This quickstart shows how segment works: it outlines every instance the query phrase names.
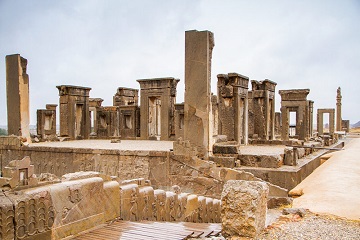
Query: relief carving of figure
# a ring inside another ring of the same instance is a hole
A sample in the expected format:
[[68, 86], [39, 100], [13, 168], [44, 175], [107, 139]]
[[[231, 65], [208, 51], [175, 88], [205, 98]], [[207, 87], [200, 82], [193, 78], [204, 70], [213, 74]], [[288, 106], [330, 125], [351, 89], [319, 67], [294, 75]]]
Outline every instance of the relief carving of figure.
[[132, 190], [130, 204], [131, 202], [130, 215], [131, 213], [130, 220], [133, 221], [137, 221], [138, 219], [138, 210], [137, 197], [136, 188], [133, 188]]

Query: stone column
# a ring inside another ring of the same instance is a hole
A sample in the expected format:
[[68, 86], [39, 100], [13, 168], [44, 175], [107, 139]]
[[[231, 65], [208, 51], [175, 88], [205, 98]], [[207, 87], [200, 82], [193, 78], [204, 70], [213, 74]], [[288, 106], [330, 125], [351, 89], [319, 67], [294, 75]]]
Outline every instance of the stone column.
[[342, 101], [341, 89], [339, 86], [337, 90], [337, 94], [336, 101], [337, 99], [336, 108], [336, 131], [342, 131], [342, 108], [341, 110], [342, 106], [341, 100]]
[[320, 108], [319, 110], [318, 108], [317, 113], [317, 126], [318, 136], [324, 135], [323, 134], [323, 113]]
[[335, 109], [330, 109], [329, 112], [329, 132], [330, 136], [333, 136], [334, 132], [335, 124]]
[[212, 147], [213, 143], [212, 138], [212, 129], [211, 86], [211, 64], [212, 50], [214, 46], [214, 42], [213, 33], [209, 31], [199, 31], [194, 30], [185, 32], [185, 81], [184, 126], [184, 139], [189, 141], [192, 145], [196, 146], [199, 152], [203, 154], [204, 158], [212, 154]]
[[309, 137], [310, 139], [313, 135], [313, 107], [314, 101], [310, 100], [308, 101], [309, 105]]
[[282, 140], [285, 141], [289, 140], [289, 129], [290, 113], [287, 107], [283, 106], [282, 108], [281, 106], [281, 120], [282, 124], [281, 135]]
[[31, 141], [30, 137], [29, 122], [30, 124], [29, 105], [29, 77], [26, 71], [27, 67], [27, 60], [19, 55], [21, 54], [16, 54], [12, 55], [6, 55], [6, 78], [7, 100], [8, 133], [8, 136], [12, 134], [26, 138], [29, 143]]

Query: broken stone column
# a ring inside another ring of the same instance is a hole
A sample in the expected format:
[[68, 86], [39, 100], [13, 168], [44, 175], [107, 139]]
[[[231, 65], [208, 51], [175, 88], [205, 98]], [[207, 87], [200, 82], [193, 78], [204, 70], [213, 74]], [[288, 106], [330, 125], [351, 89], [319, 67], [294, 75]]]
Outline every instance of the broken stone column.
[[180, 138], [183, 139], [184, 137], [184, 105], [183, 103], [181, 104], [175, 104], [175, 138], [176, 140]]
[[89, 139], [90, 131], [90, 127], [89, 100], [89, 93], [92, 88], [77, 86], [65, 85], [57, 86], [59, 91], [60, 101], [60, 136], [64, 137], [68, 137], [73, 140], [76, 139]]
[[184, 127], [184, 140], [189, 142], [198, 149], [199, 155], [206, 157], [212, 154], [212, 148], [213, 142], [211, 97], [211, 64], [212, 52], [214, 45], [214, 40], [213, 33], [209, 31], [200, 31], [192, 30], [185, 32], [185, 97], [184, 112], [185, 116]]
[[29, 142], [31, 141], [30, 137], [29, 122], [30, 124], [29, 105], [29, 77], [27, 73], [27, 60], [19, 55], [21, 54], [16, 54], [12, 55], [6, 55], [6, 78], [7, 100], [7, 105], [8, 135], [12, 135], [21, 136]]
[[233, 180], [228, 180], [224, 186], [221, 198], [221, 208], [222, 230], [223, 237], [255, 237], [265, 226], [267, 207], [267, 199], [269, 191], [267, 184], [263, 182], [255, 181]]
[[336, 106], [336, 131], [342, 131], [342, 105], [341, 101], [342, 101], [341, 89], [339, 86], [337, 90], [337, 94], [336, 101], [337, 101]]

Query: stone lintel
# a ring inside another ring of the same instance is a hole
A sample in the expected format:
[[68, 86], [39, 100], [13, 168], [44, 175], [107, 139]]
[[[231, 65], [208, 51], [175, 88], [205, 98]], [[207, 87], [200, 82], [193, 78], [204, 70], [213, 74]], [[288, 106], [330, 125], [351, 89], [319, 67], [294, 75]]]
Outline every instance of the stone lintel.
[[173, 87], [174, 82], [176, 84], [181, 80], [171, 77], [163, 77], [165, 78], [161, 78], [143, 79], [138, 79], [137, 82], [139, 82], [141, 89], [147, 89], [152, 88], [150, 89], [161, 88], [168, 88]]
[[80, 96], [84, 96], [88, 97], [91, 89], [92, 88], [79, 86], [69, 85], [61, 85], [59, 86], [55, 86], [58, 88], [60, 97], [61, 96], [64, 95]]
[[118, 111], [116, 110], [120, 107], [116, 106], [104, 106], [100, 109], [103, 111]]
[[306, 100], [307, 96], [310, 92], [310, 89], [292, 89], [290, 90], [279, 90], [279, 93], [281, 96], [282, 101], [291, 101], [302, 100]]
[[[248, 77], [237, 73], [230, 73], [226, 74], [218, 74], [217, 77], [219, 81], [218, 84], [223, 85], [223, 81], [225, 80], [229, 81], [230, 81], [230, 85], [234, 87], [238, 87], [248, 89], [248, 85], [249, 79]], [[224, 84], [227, 85], [229, 84]], [[221, 79], [225, 79], [223, 80]]]
[[56, 107], [59, 105], [57, 104], [46, 104], [46, 110], [56, 110]]
[[335, 113], [335, 109], [333, 108], [324, 108], [320, 109], [317, 109], [318, 113]]
[[117, 88], [117, 92], [116, 94], [120, 96], [128, 96], [133, 97], [138, 95], [138, 91], [139, 91], [138, 89], [130, 88], [123, 87], [119, 87]]
[[252, 80], [251, 79], [252, 89], [253, 90], [266, 90], [274, 92], [276, 87], [277, 83], [272, 81], [268, 79], [266, 79], [262, 81]]

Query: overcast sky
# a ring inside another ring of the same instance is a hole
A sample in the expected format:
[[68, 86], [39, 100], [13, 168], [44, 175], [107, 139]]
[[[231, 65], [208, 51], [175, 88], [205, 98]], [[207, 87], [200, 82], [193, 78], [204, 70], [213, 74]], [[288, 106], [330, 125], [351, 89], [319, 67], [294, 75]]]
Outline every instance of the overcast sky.
[[[174, 0], [106, 0], [73, 0], [63, 1], [33, 0], [0, 0], [0, 125], [7, 125], [5, 55], [18, 53], [28, 60], [28, 72], [30, 79], [30, 110], [31, 124], [36, 124], [36, 109], [43, 109], [47, 103], [59, 103], [57, 85], [65, 84], [91, 87], [90, 96], [104, 98], [103, 106], [112, 105], [112, 98], [118, 87], [140, 88], [136, 79], [166, 77], [179, 78], [177, 102], [182, 102], [184, 98], [184, 43], [186, 29], [208, 30], [214, 32], [215, 46], [213, 51], [212, 72], [212, 91], [216, 93], [217, 74], [222, 73], [236, 72], [255, 80], [269, 79], [277, 83], [276, 90], [309, 88], [310, 92], [308, 99], [314, 100], [315, 113], [317, 108], [336, 108], [336, 90], [339, 85], [342, 89], [343, 119], [349, 119], [352, 124], [360, 120], [360, 0], [292, 1], [251, 0], [246, 1]], [[280, 95], [276, 94], [276, 111], [280, 110]]]

